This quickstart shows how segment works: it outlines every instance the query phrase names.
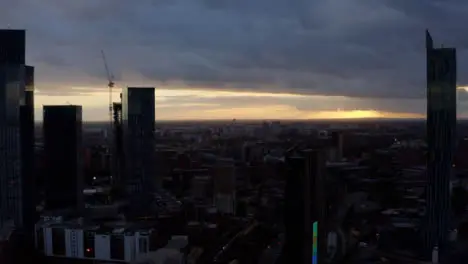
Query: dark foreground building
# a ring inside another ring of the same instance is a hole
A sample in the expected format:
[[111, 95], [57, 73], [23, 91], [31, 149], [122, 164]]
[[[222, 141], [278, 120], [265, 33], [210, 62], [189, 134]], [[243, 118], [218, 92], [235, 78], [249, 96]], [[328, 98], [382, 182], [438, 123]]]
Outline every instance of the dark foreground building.
[[21, 163], [20, 110], [24, 91], [25, 71], [25, 30], [0, 30], [0, 127], [0, 144], [2, 148], [0, 151], [0, 230], [9, 222], [14, 220], [16, 227], [23, 227], [23, 207], [22, 182]]
[[427, 68], [427, 136], [428, 150], [427, 159], [427, 172], [428, 180], [426, 190], [427, 197], [426, 224], [424, 239], [425, 256], [430, 257], [433, 248], [437, 246], [439, 248], [439, 252], [443, 252], [446, 245], [450, 221], [450, 179], [452, 175], [452, 167], [455, 144], [456, 120], [456, 82], [457, 78], [456, 51], [454, 48], [434, 48], [433, 41], [429, 33], [426, 30]]
[[160, 186], [161, 182], [156, 176], [155, 155], [155, 140], [154, 136], [155, 122], [155, 88], [151, 87], [128, 87], [123, 89], [122, 98], [122, 113], [123, 135], [125, 158], [125, 179], [127, 192], [131, 197], [135, 194], [146, 194], [151, 192], [156, 188]]
[[[326, 234], [324, 203], [323, 183], [324, 179], [325, 161], [324, 153], [319, 150], [309, 150], [302, 152], [300, 156], [287, 157], [286, 161], [289, 171], [287, 175], [285, 191], [285, 207], [284, 211], [285, 217], [284, 223], [285, 227], [285, 241], [282, 254], [279, 263], [286, 263], [311, 264], [322, 263], [325, 258], [326, 250], [324, 242]], [[314, 221], [316, 232], [316, 237], [314, 240]], [[315, 262], [312, 262], [315, 254]]]
[[46, 189], [45, 193], [46, 199], [46, 208], [51, 210], [69, 208], [83, 209], [83, 197], [82, 193], [83, 187], [82, 140], [82, 107], [74, 105], [61, 105], [59, 106], [44, 106], [43, 110], [44, 114], [43, 119], [44, 148], [46, 163]]
[[34, 168], [35, 164], [34, 159], [35, 155], [34, 150], [35, 135], [34, 112], [34, 67], [30, 66], [25, 66], [25, 89], [20, 109], [20, 127], [21, 149], [22, 199], [22, 212], [24, 229], [31, 239], [34, 231], [34, 225], [37, 219], [36, 214], [36, 203], [37, 199], [35, 185], [36, 187]]
[[26, 34], [25, 30], [1, 29], [0, 32], [0, 64], [17, 65], [25, 65], [26, 38]]

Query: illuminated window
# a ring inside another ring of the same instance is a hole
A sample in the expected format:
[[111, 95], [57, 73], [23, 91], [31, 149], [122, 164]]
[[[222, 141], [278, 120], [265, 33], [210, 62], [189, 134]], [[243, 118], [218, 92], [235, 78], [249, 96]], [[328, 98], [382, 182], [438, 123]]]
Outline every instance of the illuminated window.
[[83, 251], [83, 253], [84, 257], [89, 258], [94, 258], [95, 256], [95, 236], [94, 232], [86, 231], [84, 233], [83, 246], [84, 253]]

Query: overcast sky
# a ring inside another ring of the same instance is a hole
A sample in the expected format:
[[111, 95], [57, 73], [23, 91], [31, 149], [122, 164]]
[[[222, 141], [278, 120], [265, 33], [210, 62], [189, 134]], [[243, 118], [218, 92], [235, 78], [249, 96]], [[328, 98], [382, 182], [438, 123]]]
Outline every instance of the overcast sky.
[[[27, 30], [27, 62], [36, 67], [37, 105], [71, 103], [83, 105], [86, 119], [106, 119], [107, 97], [105, 93], [106, 79], [100, 50], [104, 49], [118, 86], [152, 85], [157, 88], [157, 119], [183, 118], [321, 118], [325, 116], [400, 116], [405, 117], [423, 115], [425, 111], [425, 68], [424, 31], [427, 27], [432, 34], [436, 44], [457, 48], [459, 85], [468, 84], [467, 61], [468, 35], [465, 28], [468, 23], [468, 0], [183, 0], [83, 0], [75, 1], [53, 0], [17, 0], [0, 2], [0, 26]], [[460, 90], [459, 103], [459, 116], [468, 116], [468, 100], [464, 90]], [[355, 114], [346, 114], [353, 109]]]

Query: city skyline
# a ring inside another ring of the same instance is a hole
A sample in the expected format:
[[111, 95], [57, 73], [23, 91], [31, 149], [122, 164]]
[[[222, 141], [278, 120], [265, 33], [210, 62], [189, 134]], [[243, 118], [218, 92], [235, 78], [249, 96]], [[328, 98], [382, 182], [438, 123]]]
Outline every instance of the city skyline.
[[[160, 120], [202, 119], [292, 119], [353, 118], [425, 118], [424, 54], [420, 34], [425, 28], [429, 28], [436, 38], [451, 46], [460, 47], [460, 72], [466, 72], [464, 48], [468, 42], [462, 28], [451, 25], [462, 25], [466, 18], [458, 11], [466, 9], [465, 4], [438, 5], [433, 1], [422, 3], [349, 2], [317, 1], [309, 4], [299, 1], [295, 5], [282, 1], [257, 2], [238, 1], [234, 4], [227, 1], [181, 1], [133, 4], [84, 1], [75, 4], [54, 2], [47, 6], [23, 0], [1, 5], [0, 24], [11, 29], [27, 29], [27, 62], [36, 67], [36, 120], [40, 120], [42, 104], [81, 104], [84, 109], [83, 116], [86, 121], [105, 121], [107, 117], [107, 103], [105, 70], [100, 55], [101, 48], [106, 51], [110, 68], [116, 78], [117, 88], [128, 86], [156, 86], [156, 118]], [[468, 118], [468, 102], [465, 89], [459, 89], [459, 117]], [[468, 84], [468, 78], [460, 74], [459, 87]], [[355, 13], [374, 14], [365, 19]]]

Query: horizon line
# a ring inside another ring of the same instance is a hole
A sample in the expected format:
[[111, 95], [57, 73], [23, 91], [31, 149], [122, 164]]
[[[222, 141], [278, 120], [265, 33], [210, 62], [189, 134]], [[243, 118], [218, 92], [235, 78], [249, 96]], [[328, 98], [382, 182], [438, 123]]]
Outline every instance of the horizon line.
[[[371, 117], [367, 118], [332, 118], [302, 119], [271, 118], [259, 119], [240, 119], [236, 118], [228, 119], [230, 118], [218, 119], [155, 119], [155, 121], [164, 122], [178, 122], [211, 121], [231, 121], [229, 122], [236, 121], [299, 121], [297, 122], [306, 121], [377, 121], [381, 120], [408, 121], [414, 120], [415, 121], [426, 121], [426, 118], [399, 118]], [[91, 121], [83, 120], [83, 122], [90, 123], [109, 123], [109, 120], [98, 120], [100, 121], [93, 120]], [[468, 121], [468, 118], [457, 118], [457, 120]], [[44, 120], [35, 120], [35, 123], [42, 123]]]

